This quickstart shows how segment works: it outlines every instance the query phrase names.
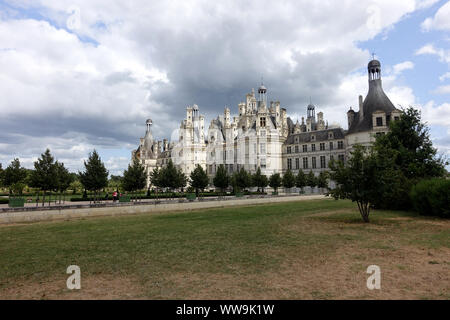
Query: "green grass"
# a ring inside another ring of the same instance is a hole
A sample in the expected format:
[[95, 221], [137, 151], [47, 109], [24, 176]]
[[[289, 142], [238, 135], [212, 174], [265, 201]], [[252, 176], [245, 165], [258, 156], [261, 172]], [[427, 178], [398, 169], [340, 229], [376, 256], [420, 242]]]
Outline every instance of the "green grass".
[[[398, 246], [411, 245], [433, 248], [450, 247], [450, 228], [425, 227], [421, 222], [430, 220], [405, 212], [373, 211], [372, 223], [363, 224], [354, 204], [348, 201], [314, 200], [288, 203], [277, 203], [266, 205], [212, 209], [190, 212], [114, 217], [0, 227], [0, 286], [11, 286], [17, 280], [50, 278], [56, 274], [64, 274], [68, 265], [75, 264], [80, 266], [84, 275], [107, 274], [132, 275], [145, 281], [162, 279], [171, 274], [197, 274], [208, 273], [238, 276], [242, 274], [261, 274], [265, 272], [276, 272], [291, 255], [300, 253], [305, 260], [312, 259], [319, 253], [332, 258], [337, 248], [348, 245], [381, 250], [395, 251]], [[359, 266], [366, 257], [365, 253], [356, 253], [351, 257]], [[329, 294], [312, 291], [313, 296], [326, 298]], [[405, 221], [391, 218], [412, 218]]]

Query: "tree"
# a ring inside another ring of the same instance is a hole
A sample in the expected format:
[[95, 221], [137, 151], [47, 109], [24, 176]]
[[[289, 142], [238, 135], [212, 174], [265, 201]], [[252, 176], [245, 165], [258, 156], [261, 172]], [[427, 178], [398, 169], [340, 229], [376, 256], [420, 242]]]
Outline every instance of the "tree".
[[197, 198], [198, 197], [200, 189], [203, 193], [203, 191], [208, 185], [209, 181], [208, 177], [204, 169], [199, 165], [197, 165], [195, 169], [191, 172], [190, 177], [190, 185], [194, 188], [195, 188]]
[[274, 189], [275, 192], [277, 192], [279, 187], [282, 185], [282, 181], [281, 177], [279, 173], [275, 173], [271, 175], [269, 179], [269, 186]]
[[21, 195], [22, 191], [25, 186], [25, 181], [27, 177], [27, 170], [21, 166], [19, 159], [15, 158], [8, 167], [4, 170], [3, 175], [3, 182], [4, 186], [8, 188], [10, 194], [17, 194]]
[[108, 181], [108, 188], [110, 188], [113, 190], [118, 190], [118, 188], [122, 185], [123, 181], [123, 176], [117, 175], [110, 175], [110, 177]]
[[291, 188], [295, 186], [295, 178], [291, 170], [289, 168], [283, 176], [282, 181], [283, 187], [290, 190]]
[[58, 186], [57, 168], [55, 163], [54, 158], [51, 154], [49, 149], [47, 148], [37, 161], [34, 162], [34, 169], [30, 176], [30, 187], [37, 188], [43, 191], [42, 207], [43, 205], [44, 207], [47, 191], [56, 190]]
[[93, 191], [94, 193], [94, 201], [96, 201], [99, 191], [107, 186], [109, 173], [96, 150], [94, 149], [92, 153], [90, 153], [87, 162], [84, 160], [85, 172], [79, 172], [80, 181], [86, 190]]
[[355, 145], [350, 157], [346, 164], [340, 161], [330, 161], [330, 178], [334, 181], [336, 185], [334, 189], [330, 190], [330, 194], [336, 199], [349, 199], [357, 203], [361, 215], [364, 222], [369, 222], [370, 207], [381, 195], [385, 176], [380, 174], [375, 155], [371, 149], [368, 150], [364, 147], [360, 145]]
[[[376, 140], [374, 144], [374, 149], [378, 165], [384, 168], [384, 175], [388, 184], [382, 189], [385, 191], [374, 205], [379, 208], [402, 209], [408, 209], [412, 206], [409, 196], [412, 186], [421, 180], [436, 177], [443, 177], [445, 174], [445, 165], [447, 164], [442, 157], [437, 157], [437, 150], [433, 146], [429, 134], [429, 130], [426, 125], [421, 122], [421, 115], [419, 111], [411, 107], [407, 109], [403, 110], [399, 120], [390, 122], [390, 130], [384, 135], [377, 136]], [[386, 170], [390, 172], [389, 176]]]
[[328, 188], [328, 173], [327, 171], [323, 171], [321, 172], [320, 172], [318, 177], [317, 180], [317, 184], [318, 188], [320, 188], [323, 193], [323, 188]]
[[223, 194], [225, 190], [229, 186], [230, 182], [230, 177], [229, 177], [225, 168], [223, 164], [220, 164], [217, 169], [217, 171], [213, 179], [213, 183], [215, 187], [220, 189]]
[[151, 185], [155, 186], [156, 190], [156, 194], [158, 198], [158, 190], [161, 188], [163, 188], [162, 183], [161, 171], [157, 168], [154, 168], [150, 174], [150, 181]]
[[2, 165], [0, 162], [0, 190], [4, 185], [4, 171], [2, 167]]
[[182, 192], [185, 187], [186, 187], [188, 180], [187, 176], [185, 175], [181, 169], [180, 167], [177, 171], [176, 186], [175, 188], [180, 188]]
[[147, 174], [144, 166], [140, 162], [138, 158], [134, 158], [132, 164], [129, 164], [127, 169], [124, 172], [122, 181], [122, 185], [125, 191], [131, 192], [135, 192], [135, 191], [144, 189], [146, 185], [147, 179]]
[[[57, 161], [55, 162], [56, 180], [56, 188], [57, 190], [60, 194], [59, 203], [61, 203], [61, 194], [66, 192], [65, 191], [70, 187], [71, 184], [74, 180], [74, 176], [65, 168], [64, 163], [60, 163]], [[65, 200], [65, 194], [64, 196], [64, 202]]]
[[237, 192], [242, 191], [251, 186], [251, 175], [242, 167], [239, 171], [234, 174], [233, 177], [235, 187], [237, 187]]
[[261, 174], [261, 170], [259, 166], [256, 172], [252, 177], [252, 179], [253, 185], [257, 187], [258, 188], [257, 191], [259, 192], [261, 187], [262, 193], [264, 193], [264, 189], [268, 184], [268, 179], [266, 175]]
[[311, 187], [311, 192], [313, 192], [314, 187], [317, 186], [317, 179], [311, 169], [310, 171], [306, 177], [306, 185], [310, 187]]
[[179, 187], [180, 183], [180, 178], [179, 173], [177, 169], [173, 163], [171, 159], [170, 159], [167, 165], [160, 170], [160, 179], [161, 187], [163, 188], [167, 188], [171, 191]]
[[303, 192], [303, 188], [307, 185], [306, 176], [302, 170], [300, 169], [296, 177], [296, 179], [295, 183], [296, 187], [301, 189], [302, 194]]

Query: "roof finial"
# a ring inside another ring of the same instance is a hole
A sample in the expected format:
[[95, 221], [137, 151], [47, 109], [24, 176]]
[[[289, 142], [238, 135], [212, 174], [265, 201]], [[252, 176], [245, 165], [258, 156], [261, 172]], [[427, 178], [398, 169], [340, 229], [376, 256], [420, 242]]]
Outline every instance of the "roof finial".
[[372, 52], [372, 57], [373, 59], [371, 60], [375, 60], [375, 52]]

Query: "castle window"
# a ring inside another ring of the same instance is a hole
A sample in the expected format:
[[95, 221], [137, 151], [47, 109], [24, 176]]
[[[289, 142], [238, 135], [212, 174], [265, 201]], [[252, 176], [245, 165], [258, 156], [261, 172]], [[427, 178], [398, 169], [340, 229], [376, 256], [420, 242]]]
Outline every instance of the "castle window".
[[265, 117], [261, 117], [260, 120], [260, 125], [261, 127], [265, 127], [266, 125], [266, 118]]
[[390, 115], [386, 115], [386, 124], [388, 125], [390, 123], [391, 117]]
[[315, 136], [313, 135], [311, 135], [311, 141], [315, 141]]
[[326, 168], [326, 163], [325, 156], [320, 156], [320, 167], [322, 168]]
[[308, 159], [309, 158], [305, 157], [303, 159], [303, 169], [308, 169]]
[[376, 125], [378, 126], [382, 126], [383, 124], [382, 117], [376, 117]]
[[291, 154], [291, 147], [289, 147], [291, 146], [287, 147], [287, 153], [290, 154]]
[[303, 152], [307, 152], [307, 145], [303, 145], [302, 148], [303, 148]]
[[287, 167], [290, 171], [292, 168], [292, 159], [288, 158], [290, 159], [287, 159]]
[[312, 144], [311, 147], [311, 151], [316, 151], [315, 144]]
[[260, 167], [264, 169], [265, 167], [266, 169], [266, 159], [264, 158], [262, 158], [260, 162]]
[[320, 151], [324, 151], [325, 149], [325, 143], [320, 143]]
[[342, 154], [338, 155], [338, 160], [344, 163], [344, 156], [345, 155]]
[[295, 147], [295, 153], [298, 153], [299, 151], [299, 147], [297, 144]]
[[338, 141], [338, 149], [343, 149], [343, 141]]
[[295, 161], [295, 169], [299, 169], [299, 158], [296, 158]]
[[399, 119], [398, 115], [397, 117], [396, 115], [394, 118], [395, 121], [398, 121]]
[[316, 169], [316, 157], [312, 157], [312, 168], [315, 169]]
[[330, 142], [329, 145], [329, 149], [332, 150], [333, 150], [333, 142]]
[[266, 152], [266, 147], [265, 143], [261, 143], [260, 146], [260, 152], [261, 154], [265, 154]]

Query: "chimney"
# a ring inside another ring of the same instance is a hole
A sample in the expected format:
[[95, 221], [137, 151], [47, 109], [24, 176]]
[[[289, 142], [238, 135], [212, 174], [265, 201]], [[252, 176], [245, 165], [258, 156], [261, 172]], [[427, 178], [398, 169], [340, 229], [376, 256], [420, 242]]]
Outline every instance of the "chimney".
[[350, 128], [353, 122], [355, 115], [354, 109], [353, 111], [351, 107], [350, 106], [350, 110], [347, 112], [348, 124], [348, 128]]

